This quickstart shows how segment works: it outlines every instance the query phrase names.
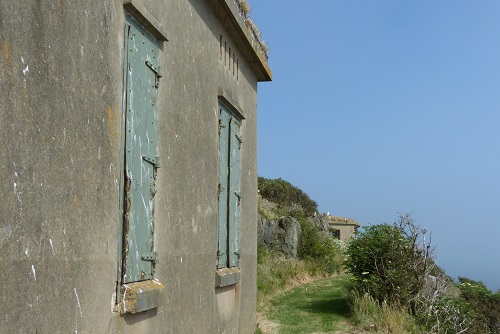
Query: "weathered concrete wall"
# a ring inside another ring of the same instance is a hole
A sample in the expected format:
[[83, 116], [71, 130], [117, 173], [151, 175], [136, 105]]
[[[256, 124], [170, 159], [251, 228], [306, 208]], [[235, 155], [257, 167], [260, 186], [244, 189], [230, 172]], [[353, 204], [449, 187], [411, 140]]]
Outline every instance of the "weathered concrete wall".
[[340, 231], [340, 239], [341, 241], [345, 241], [353, 236], [355, 231], [355, 227], [352, 225], [336, 225], [332, 227]]
[[[155, 245], [160, 257], [155, 277], [164, 284], [160, 307], [139, 314], [120, 316], [112, 312], [112, 294], [116, 287], [119, 234], [119, 203], [123, 73], [122, 51], [124, 43], [125, 10], [122, 1], [10, 1], [0, 1], [0, 91], [0, 120], [2, 127], [0, 134], [0, 194], [0, 321], [2, 332], [51, 333], [251, 333], [255, 330], [257, 192], [256, 185], [256, 104], [257, 76], [245, 60], [244, 50], [231, 47], [238, 60], [238, 73], [234, 75], [220, 54], [220, 39], [232, 46], [236, 43], [209, 4], [203, 0], [177, 1], [134, 1], [134, 5], [156, 19], [167, 35], [160, 58], [164, 73], [159, 89], [158, 113], [159, 153], [163, 164], [158, 173], [155, 216]], [[241, 130], [243, 135], [241, 180], [240, 259], [241, 278], [238, 284], [223, 288], [215, 288], [217, 203], [218, 133], [217, 101], [220, 94], [230, 101], [245, 118]]]
[[360, 226], [360, 224], [354, 220], [349, 218], [336, 217], [332, 216], [328, 216], [328, 223], [330, 227], [339, 231], [340, 240], [344, 242], [353, 236], [356, 231]]

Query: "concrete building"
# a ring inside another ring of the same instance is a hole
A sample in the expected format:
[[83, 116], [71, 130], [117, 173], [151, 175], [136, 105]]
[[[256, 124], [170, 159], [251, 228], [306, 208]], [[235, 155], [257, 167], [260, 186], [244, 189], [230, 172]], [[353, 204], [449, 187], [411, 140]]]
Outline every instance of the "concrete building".
[[0, 1], [0, 178], [0, 333], [254, 333], [256, 300], [257, 170], [256, 163], [256, 128], [257, 82], [272, 80], [265, 53], [240, 14], [239, 6], [232, 0], [108, 0], [98, 1], [28, 0], [20, 1]]
[[353, 236], [356, 231], [360, 226], [358, 222], [353, 219], [333, 216], [328, 215], [328, 224], [330, 228], [334, 230], [333, 235], [335, 237], [342, 241], [346, 241], [349, 238]]

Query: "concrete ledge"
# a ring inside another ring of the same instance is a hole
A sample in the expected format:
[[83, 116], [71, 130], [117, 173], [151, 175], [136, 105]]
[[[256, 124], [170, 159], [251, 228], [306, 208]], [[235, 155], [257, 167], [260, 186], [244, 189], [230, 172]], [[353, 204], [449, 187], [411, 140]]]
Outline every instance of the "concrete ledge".
[[232, 37], [236, 44], [242, 52], [245, 58], [256, 75], [258, 81], [272, 81], [272, 74], [266, 58], [261, 50], [258, 42], [253, 37], [250, 31], [241, 18], [236, 5], [233, 0], [206, 0], [220, 20], [223, 26]]
[[215, 282], [215, 286], [218, 287], [223, 287], [231, 285], [233, 285], [239, 282], [240, 278], [240, 272], [239, 268], [235, 267], [231, 268], [216, 269]]
[[136, 19], [140, 21], [140, 23], [147, 27], [150, 32], [157, 38], [161, 41], [168, 41], [166, 30], [158, 20], [154, 16], [151, 12], [146, 9], [146, 7], [140, 5], [137, 0], [124, 0], [124, 7], [131, 12]]
[[243, 110], [242, 109], [236, 102], [234, 98], [230, 97], [227, 91], [220, 87], [218, 89], [218, 97], [221, 102], [227, 107], [229, 108], [231, 112], [237, 116], [240, 120], [242, 120], [246, 118], [243, 114]]
[[118, 306], [119, 313], [122, 315], [128, 313], [134, 314], [148, 310], [159, 306], [159, 296], [164, 287], [162, 283], [155, 279], [156, 280], [149, 280], [125, 284], [121, 285], [121, 300]]

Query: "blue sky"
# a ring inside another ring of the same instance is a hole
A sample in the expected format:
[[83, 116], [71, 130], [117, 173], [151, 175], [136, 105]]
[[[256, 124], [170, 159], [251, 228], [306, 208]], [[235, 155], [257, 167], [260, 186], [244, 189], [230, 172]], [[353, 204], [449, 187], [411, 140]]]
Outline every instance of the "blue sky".
[[500, 1], [424, 0], [419, 1], [349, 0], [340, 1], [252, 0], [250, 13], [270, 48], [269, 63], [273, 72], [273, 82], [258, 84], [259, 175], [269, 178], [282, 178], [301, 188], [318, 202], [320, 211], [357, 220], [363, 225], [394, 222], [398, 212], [410, 212], [417, 223], [431, 230], [438, 262], [452, 277], [463, 276], [482, 281], [493, 291], [500, 289], [500, 79]]

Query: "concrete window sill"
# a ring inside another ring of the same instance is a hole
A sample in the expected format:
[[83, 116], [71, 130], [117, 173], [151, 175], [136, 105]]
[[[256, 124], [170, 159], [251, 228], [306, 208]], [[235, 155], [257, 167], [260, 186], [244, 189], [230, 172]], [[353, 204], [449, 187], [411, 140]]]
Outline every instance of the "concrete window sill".
[[118, 310], [121, 315], [128, 314], [133, 314], [149, 310], [159, 306], [160, 294], [164, 287], [162, 283], [155, 279], [153, 280], [149, 280], [124, 284], [121, 286], [121, 293], [122, 297], [120, 302], [118, 305]]
[[218, 269], [216, 270], [215, 281], [215, 286], [218, 287], [223, 287], [236, 284], [239, 282], [240, 278], [240, 272], [239, 268], [235, 267], [231, 268], [226, 268]]

